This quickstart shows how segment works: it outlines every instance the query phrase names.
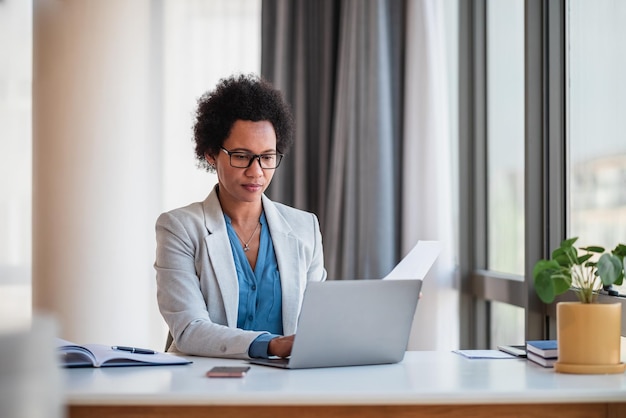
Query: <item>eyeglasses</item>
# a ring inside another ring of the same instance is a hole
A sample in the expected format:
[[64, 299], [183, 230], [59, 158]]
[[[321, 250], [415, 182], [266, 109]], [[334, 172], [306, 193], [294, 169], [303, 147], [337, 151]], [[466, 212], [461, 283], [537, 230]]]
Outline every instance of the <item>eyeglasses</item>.
[[229, 151], [222, 147], [220, 147], [229, 157], [231, 166], [237, 168], [249, 168], [255, 159], [258, 160], [259, 164], [262, 169], [276, 169], [282, 160], [283, 154], [275, 153], [259, 154], [255, 154], [239, 151]]

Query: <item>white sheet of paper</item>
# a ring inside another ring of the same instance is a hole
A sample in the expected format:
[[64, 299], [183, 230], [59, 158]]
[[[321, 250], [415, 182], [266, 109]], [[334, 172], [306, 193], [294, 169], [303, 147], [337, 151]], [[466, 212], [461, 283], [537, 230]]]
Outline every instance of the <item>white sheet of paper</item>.
[[384, 279], [394, 280], [409, 279], [418, 279], [423, 280], [429, 270], [437, 258], [441, 250], [441, 243], [438, 241], [418, 241], [414, 247], [396, 266]]
[[514, 359], [518, 357], [516, 357], [498, 350], [453, 350], [453, 352], [462, 355], [467, 358], [472, 359]]

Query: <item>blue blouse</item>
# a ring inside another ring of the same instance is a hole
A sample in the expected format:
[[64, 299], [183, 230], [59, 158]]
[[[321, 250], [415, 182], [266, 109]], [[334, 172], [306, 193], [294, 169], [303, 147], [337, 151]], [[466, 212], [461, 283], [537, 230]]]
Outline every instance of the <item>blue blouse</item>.
[[240, 240], [232, 227], [231, 219], [225, 214], [224, 215], [236, 269], [239, 288], [239, 299], [237, 327], [244, 330], [265, 331], [270, 333], [259, 336], [250, 346], [249, 353], [250, 357], [268, 357], [267, 347], [271, 339], [283, 334], [282, 317], [282, 298], [280, 276], [275, 253], [264, 212], [260, 218], [260, 242], [256, 265], [254, 271], [247, 259]]

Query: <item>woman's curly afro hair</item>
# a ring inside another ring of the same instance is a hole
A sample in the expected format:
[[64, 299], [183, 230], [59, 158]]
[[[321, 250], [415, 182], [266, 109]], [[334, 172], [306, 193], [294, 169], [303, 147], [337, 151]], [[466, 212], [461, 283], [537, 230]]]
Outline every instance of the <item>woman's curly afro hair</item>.
[[194, 130], [195, 152], [199, 165], [208, 171], [215, 171], [213, 167], [206, 161], [205, 154], [214, 156], [220, 152], [220, 148], [228, 137], [233, 125], [237, 120], [254, 121], [268, 121], [272, 124], [276, 134], [277, 142], [277, 152], [284, 154], [288, 152], [293, 140], [294, 125], [292, 112], [281, 93], [268, 82], [255, 75], [238, 75], [220, 80], [215, 89], [202, 95], [198, 101]]

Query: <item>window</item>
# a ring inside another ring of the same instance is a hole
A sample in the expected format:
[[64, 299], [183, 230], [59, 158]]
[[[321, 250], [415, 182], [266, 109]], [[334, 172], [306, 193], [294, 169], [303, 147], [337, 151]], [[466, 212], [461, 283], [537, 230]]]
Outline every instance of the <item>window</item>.
[[487, 6], [487, 159], [488, 166], [487, 177], [488, 221], [488, 269], [500, 272], [523, 275], [524, 271], [524, 77], [524, 0], [507, 1], [489, 0]]
[[260, 73], [261, 63], [260, 46], [261, 22], [261, 0], [223, 0], [206, 2], [173, 0], [166, 0], [163, 4], [163, 149], [163, 209], [167, 210], [182, 206], [194, 201], [203, 200], [209, 192], [213, 183], [217, 181], [215, 176], [197, 168], [193, 151], [192, 134], [193, 118], [197, 100], [205, 92], [214, 88], [220, 79], [235, 73]]
[[[495, 273], [494, 280], [504, 280], [499, 274], [524, 276], [524, 148], [525, 135], [524, 124], [524, 0], [508, 1], [486, 0], [486, 152], [487, 170], [486, 174], [487, 206], [486, 218], [487, 236], [486, 270]], [[502, 301], [488, 301], [488, 344], [491, 349], [501, 344], [524, 341], [524, 308]]]
[[[467, 316], [468, 331], [461, 342], [468, 347], [490, 348], [509, 339], [521, 342], [525, 339], [555, 338], [555, 304], [544, 305], [534, 292], [532, 272], [536, 260], [547, 257], [565, 237], [580, 236], [579, 244], [596, 244], [610, 248], [626, 241], [626, 145], [624, 140], [626, 104], [626, 56], [621, 53], [621, 40], [625, 34], [626, 4], [613, 0], [583, 0], [499, 2], [495, 0], [460, 1], [461, 23], [461, 61], [461, 94], [460, 143], [466, 146], [467, 163], [461, 158], [460, 185], [469, 189], [467, 205], [461, 207], [462, 254], [469, 254], [460, 264], [466, 280], [463, 314]], [[498, 211], [510, 205], [523, 213], [523, 237], [515, 237], [516, 231], [505, 233], [515, 238], [508, 242], [499, 242], [494, 229], [503, 225]], [[523, 194], [516, 194], [513, 181], [503, 186], [503, 173], [518, 171], [521, 166], [496, 160], [506, 158], [523, 162]], [[517, 119], [506, 120], [507, 109], [523, 119], [523, 150], [513, 140], [518, 132], [507, 132], [506, 127], [518, 126]], [[512, 91], [518, 86], [520, 66], [523, 70], [523, 97]], [[600, 296], [606, 300], [624, 302], [623, 298]], [[511, 333], [511, 328], [524, 327], [524, 333]], [[561, 298], [575, 300], [573, 291]], [[496, 64], [501, 55], [510, 62]], [[508, 198], [497, 195], [502, 190], [509, 192]], [[514, 110], [521, 99], [523, 110]], [[525, 51], [520, 59], [518, 45]], [[504, 91], [508, 91], [508, 103], [504, 98]]]
[[[477, 0], [472, 2], [460, 2], [463, 18], [471, 18], [468, 37], [472, 43], [465, 61], [469, 66], [467, 73], [473, 75], [467, 101], [460, 100], [468, 108], [460, 113], [470, 113], [472, 120], [468, 126], [461, 125], [461, 143], [470, 144], [466, 153], [462, 148], [459, 155], [471, 157], [460, 166], [461, 184], [469, 191], [466, 197], [461, 196], [461, 224], [468, 221], [467, 236], [467, 257], [472, 293], [476, 299], [463, 308], [473, 320], [467, 326], [473, 330], [462, 343], [469, 347], [482, 348], [494, 348], [498, 345], [524, 341], [525, 329], [525, 300], [520, 294], [523, 290], [525, 231], [524, 161], [525, 136], [524, 11], [524, 1]], [[462, 217], [465, 212], [471, 215], [466, 218]]]
[[[600, 245], [611, 250], [618, 243], [626, 243], [626, 141], [623, 136], [626, 131], [626, 79], [626, 56], [623, 52], [623, 40], [626, 35], [626, 3], [612, 0], [577, 0], [567, 2], [566, 17], [568, 26], [566, 51], [567, 55], [567, 128], [569, 144], [568, 183], [568, 236], [578, 236], [580, 245]], [[626, 293], [626, 285], [620, 288], [622, 294]]]

